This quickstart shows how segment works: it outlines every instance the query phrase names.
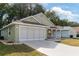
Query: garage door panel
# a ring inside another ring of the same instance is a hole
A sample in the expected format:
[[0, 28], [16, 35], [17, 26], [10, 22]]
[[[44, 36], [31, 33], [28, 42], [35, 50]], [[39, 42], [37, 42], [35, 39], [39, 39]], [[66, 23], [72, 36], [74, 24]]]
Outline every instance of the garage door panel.
[[55, 33], [54, 31], [54, 37], [57, 38], [61, 38], [61, 32], [60, 31], [56, 31]]
[[62, 38], [63, 37], [69, 37], [69, 32], [65, 30], [63, 31], [61, 31]]
[[46, 39], [46, 29], [45, 28], [41, 28], [40, 31], [39, 36], [40, 34], [40, 38], [41, 40]]
[[34, 33], [33, 28], [28, 28], [28, 33], [26, 33], [27, 35], [27, 39], [29, 40], [33, 40], [34, 39], [33, 36], [33, 31]]
[[28, 32], [26, 28], [22, 27], [19, 29], [19, 37], [20, 41], [25, 41], [27, 38], [27, 34], [26, 33]]
[[35, 28], [34, 33], [34, 40], [40, 40], [40, 28], [38, 27], [39, 28]]
[[39, 29], [35, 29], [34, 32], [34, 40], [38, 40], [39, 36], [39, 31], [38, 33]]

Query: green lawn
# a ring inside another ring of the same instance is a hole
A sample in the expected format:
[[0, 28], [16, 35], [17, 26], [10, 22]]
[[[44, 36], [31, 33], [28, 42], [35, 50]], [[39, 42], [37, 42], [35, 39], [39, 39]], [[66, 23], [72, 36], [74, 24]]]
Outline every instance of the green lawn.
[[45, 56], [45, 54], [43, 54], [30, 47], [23, 44], [17, 45], [5, 45], [1, 43], [0, 44], [0, 56]]

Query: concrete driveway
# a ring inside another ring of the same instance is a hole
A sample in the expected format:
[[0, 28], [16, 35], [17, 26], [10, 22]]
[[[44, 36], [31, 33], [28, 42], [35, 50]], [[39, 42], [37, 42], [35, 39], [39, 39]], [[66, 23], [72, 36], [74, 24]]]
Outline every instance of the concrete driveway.
[[27, 41], [23, 43], [25, 44], [43, 53], [49, 56], [79, 56], [79, 47], [77, 47], [66, 45], [59, 43], [54, 42], [52, 41], [38, 40], [35, 40], [31, 41]]

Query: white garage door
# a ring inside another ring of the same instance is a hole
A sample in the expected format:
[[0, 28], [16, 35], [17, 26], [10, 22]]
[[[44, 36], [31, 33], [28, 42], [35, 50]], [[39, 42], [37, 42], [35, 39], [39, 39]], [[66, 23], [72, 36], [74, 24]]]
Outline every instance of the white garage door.
[[64, 37], [69, 37], [69, 31], [67, 30], [62, 30], [61, 32], [61, 36]]
[[54, 34], [55, 38], [61, 38], [61, 32], [60, 31], [56, 31]]
[[46, 28], [39, 27], [35, 27], [25, 26], [19, 26], [19, 40], [21, 41], [34, 40], [45, 40], [47, 36], [46, 37], [47, 33]]

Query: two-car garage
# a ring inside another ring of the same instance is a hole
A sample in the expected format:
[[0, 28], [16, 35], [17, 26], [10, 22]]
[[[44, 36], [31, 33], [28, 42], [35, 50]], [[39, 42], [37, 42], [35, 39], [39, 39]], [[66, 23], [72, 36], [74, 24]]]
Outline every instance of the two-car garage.
[[19, 25], [19, 41], [23, 41], [32, 40], [45, 40], [47, 37], [47, 28], [43, 26], [37, 26], [31, 25], [29, 26]]

